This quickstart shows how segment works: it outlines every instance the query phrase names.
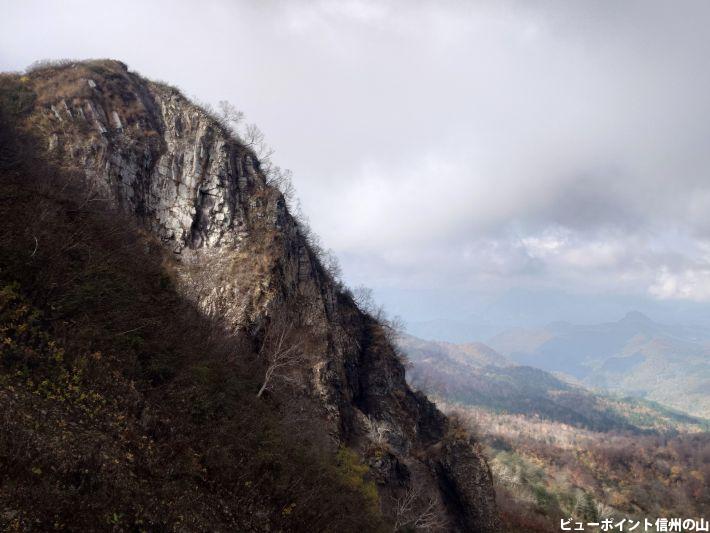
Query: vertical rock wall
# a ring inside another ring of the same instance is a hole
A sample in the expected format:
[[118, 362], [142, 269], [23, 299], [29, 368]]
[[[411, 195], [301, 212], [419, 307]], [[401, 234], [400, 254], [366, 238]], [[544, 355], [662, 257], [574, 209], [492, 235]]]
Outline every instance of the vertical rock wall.
[[490, 473], [482, 455], [465, 437], [457, 436], [444, 416], [422, 395], [413, 393], [405, 383], [404, 369], [382, 327], [361, 312], [328, 276], [286, 208], [282, 195], [267, 183], [252, 152], [231, 135], [209, 115], [169, 87], [142, 79], [117, 61], [85, 62], [31, 74], [31, 83], [38, 96], [34, 122], [46, 135], [50, 151], [66, 166], [85, 174], [87, 199], [97, 196], [108, 198], [116, 208], [132, 214], [171, 251], [182, 290], [208, 314], [222, 320], [231, 328], [249, 328], [279, 313], [297, 314], [312, 338], [307, 365], [299, 370], [302, 390], [318, 404], [330, 435], [360, 450], [378, 484], [384, 511], [394, 516], [402, 499], [417, 493], [411, 513], [435, 510], [439, 520], [430, 529], [490, 532], [499, 528]]

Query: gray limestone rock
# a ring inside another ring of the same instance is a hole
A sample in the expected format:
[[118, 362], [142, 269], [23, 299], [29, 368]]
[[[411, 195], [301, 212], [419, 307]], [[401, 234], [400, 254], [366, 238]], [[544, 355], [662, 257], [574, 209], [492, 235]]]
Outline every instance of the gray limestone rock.
[[[381, 325], [358, 309], [349, 295], [328, 274], [304, 236], [301, 226], [289, 213], [282, 194], [268, 184], [253, 153], [205, 112], [173, 89], [141, 78], [117, 62], [105, 62], [106, 77], [78, 66], [70, 71], [77, 76], [76, 91], [55, 95], [52, 104], [35, 110], [49, 125], [48, 145], [68, 164], [84, 173], [89, 191], [108, 200], [114, 208], [131, 214], [173, 254], [179, 289], [208, 315], [220, 320], [229, 328], [257, 331], [279, 314], [297, 315], [309, 332], [309, 360], [293, 375], [298, 391], [320, 406], [324, 429], [335, 439], [360, 451], [378, 483], [384, 513], [393, 513], [391, 502], [414, 487], [436, 500], [449, 531], [497, 532], [497, 513], [490, 475], [484, 457], [472, 445], [448, 439], [449, 422], [423, 395], [412, 392], [406, 384], [404, 368]], [[364, 418], [388, 429], [377, 443], [363, 425]], [[81, 111], [93, 128], [74, 118], [67, 102]]]

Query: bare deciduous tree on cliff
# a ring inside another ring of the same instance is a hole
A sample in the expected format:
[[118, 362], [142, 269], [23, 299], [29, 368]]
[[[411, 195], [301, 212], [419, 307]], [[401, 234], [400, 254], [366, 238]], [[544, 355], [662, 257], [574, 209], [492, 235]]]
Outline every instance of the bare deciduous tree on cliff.
[[258, 356], [264, 361], [266, 368], [262, 385], [257, 393], [257, 397], [261, 397], [265, 391], [270, 390], [274, 383], [279, 380], [289, 381], [289, 371], [298, 364], [304, 361], [304, 355], [301, 349], [302, 342], [295, 340], [293, 323], [281, 320], [272, 324], [267, 331]]
[[225, 100], [221, 100], [218, 104], [218, 111], [217, 117], [223, 125], [229, 129], [232, 134], [238, 135], [239, 127], [244, 118], [244, 113], [236, 108], [236, 106]]
[[443, 511], [435, 498], [430, 495], [426, 497], [419, 487], [413, 486], [406, 491], [402, 496], [394, 500], [394, 514], [395, 520], [394, 527], [395, 531], [421, 530], [434, 532], [443, 531], [446, 525]]

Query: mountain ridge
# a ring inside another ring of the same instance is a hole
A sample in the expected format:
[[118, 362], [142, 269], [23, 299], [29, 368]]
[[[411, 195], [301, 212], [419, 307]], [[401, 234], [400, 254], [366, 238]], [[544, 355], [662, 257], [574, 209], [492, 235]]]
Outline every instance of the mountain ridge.
[[[453, 531], [498, 531], [499, 524], [489, 469], [478, 448], [421, 394], [411, 391], [404, 380], [404, 369], [389, 339], [386, 327], [356, 306], [350, 293], [331, 276], [307, 239], [307, 232], [290, 214], [282, 193], [270, 184], [253, 151], [204, 110], [186, 100], [175, 88], [143, 79], [118, 61], [102, 60], [45, 66], [11, 78], [18, 94], [27, 93], [31, 103], [22, 119], [23, 127], [46, 144], [47, 156], [84, 188], [80, 206], [103, 204], [134, 219], [168, 253], [163, 260], [168, 282], [198, 310], [228, 333], [257, 343], [265, 372], [259, 393], [279, 399], [288, 419], [304, 406], [322, 422], [324, 435], [338, 444], [355, 450], [367, 467], [366, 477], [376, 484], [381, 511], [387, 519], [405, 525], [428, 513], [441, 527]], [[287, 359], [285, 353], [298, 354], [298, 358]], [[284, 401], [291, 395], [304, 401]]]
[[[438, 398], [445, 398], [447, 402], [481, 406], [492, 411], [540, 418], [594, 431], [619, 431], [643, 433], [647, 431], [674, 431], [679, 428], [691, 431], [702, 431], [709, 427], [710, 421], [637, 399], [590, 390], [579, 384], [535, 367], [517, 364], [501, 355], [496, 363], [466, 358], [466, 346], [446, 343], [448, 351], [440, 350], [440, 341], [427, 341], [407, 335], [399, 337], [399, 345], [409, 359], [412, 366], [409, 376], [410, 382], [416, 387], [431, 391]], [[495, 351], [488, 346], [487, 353], [494, 359]], [[456, 354], [457, 347], [462, 349]], [[634, 415], [628, 416], [627, 410]]]
[[561, 372], [589, 387], [602, 388], [621, 393], [626, 393], [656, 401], [669, 407], [707, 418], [710, 414], [710, 369], [706, 330], [694, 327], [660, 324], [639, 312], [631, 311], [618, 321], [587, 325], [577, 325], [565, 323], [553, 323], [543, 328], [508, 330], [488, 340], [492, 347], [519, 363], [535, 366], [551, 372]]
[[707, 490], [710, 420], [691, 416], [642, 399], [593, 391], [559, 378], [543, 370], [521, 365], [494, 365], [465, 359], [465, 351], [452, 358], [456, 345], [448, 345], [448, 353], [440, 348], [441, 343], [404, 336], [400, 340], [401, 349], [410, 357], [412, 368], [408, 378], [413, 386], [425, 389], [445, 412], [457, 417], [479, 435], [491, 463], [504, 525], [509, 532], [527, 531], [552, 532], [559, 530], [560, 520], [599, 520], [613, 517], [615, 522], [632, 516], [636, 518], [668, 512], [703, 515], [710, 506]]

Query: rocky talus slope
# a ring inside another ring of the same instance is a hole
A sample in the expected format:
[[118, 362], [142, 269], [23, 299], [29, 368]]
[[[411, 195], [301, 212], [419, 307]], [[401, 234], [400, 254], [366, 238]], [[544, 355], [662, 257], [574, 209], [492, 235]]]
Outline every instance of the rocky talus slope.
[[492, 532], [500, 529], [489, 469], [476, 444], [437, 410], [422, 394], [413, 392], [405, 382], [404, 369], [384, 327], [356, 306], [350, 294], [327, 273], [288, 208], [281, 193], [269, 184], [253, 151], [210, 115], [169, 86], [147, 80], [115, 61], [94, 61], [36, 70], [21, 79], [36, 96], [28, 123], [45, 142], [48, 155], [69, 172], [81, 173], [88, 202], [93, 198], [106, 198], [114, 208], [135, 218], [151, 237], [160, 241], [167, 252], [165, 262], [178, 290], [207, 317], [221, 323], [230, 333], [241, 333], [266, 344], [269, 336], [282, 335], [301, 355], [264, 394], [295, 398], [292, 416], [318, 417], [331, 440], [357, 450], [370, 469], [369, 476], [376, 481], [383, 513], [389, 517], [417, 516], [422, 529], [453, 531]]

